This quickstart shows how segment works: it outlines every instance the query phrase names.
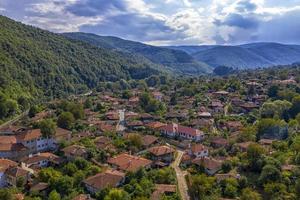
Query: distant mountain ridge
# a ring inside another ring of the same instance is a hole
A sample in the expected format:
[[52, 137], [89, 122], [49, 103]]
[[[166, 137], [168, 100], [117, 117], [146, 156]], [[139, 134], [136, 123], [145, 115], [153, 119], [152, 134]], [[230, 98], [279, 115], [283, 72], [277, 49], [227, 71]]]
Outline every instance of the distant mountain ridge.
[[63, 33], [64, 36], [77, 40], [83, 41], [98, 47], [105, 48], [113, 50], [120, 52], [134, 55], [143, 57], [156, 64], [161, 65], [165, 67], [170, 70], [184, 74], [196, 74], [207, 73], [211, 72], [211, 67], [204, 63], [195, 59], [190, 55], [184, 51], [180, 50], [172, 49], [161, 47], [153, 46], [145, 44], [138, 42], [126, 40], [117, 37], [107, 36], [101, 36], [89, 33], [74, 32], [72, 33]]
[[233, 46], [212, 45], [194, 46], [167, 46], [171, 49], [182, 50], [194, 57], [196, 60], [201, 61], [213, 67], [226, 66], [235, 68], [240, 69], [252, 69], [260, 67], [267, 67], [279, 65], [288, 65], [293, 63], [300, 62], [300, 45], [290, 45], [286, 44], [274, 43], [263, 42], [261, 43], [253, 43], [241, 45]]

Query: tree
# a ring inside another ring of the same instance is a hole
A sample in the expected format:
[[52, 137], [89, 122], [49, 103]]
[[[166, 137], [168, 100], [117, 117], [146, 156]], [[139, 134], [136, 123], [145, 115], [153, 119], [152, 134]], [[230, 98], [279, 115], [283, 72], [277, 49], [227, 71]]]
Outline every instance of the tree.
[[264, 153], [264, 148], [257, 144], [250, 144], [247, 150], [247, 157], [249, 161], [250, 167], [253, 171], [259, 171], [261, 170], [261, 166], [259, 162], [261, 160], [262, 156]]
[[262, 198], [260, 194], [254, 191], [250, 188], [246, 188], [242, 190], [242, 194], [241, 195], [240, 200], [262, 200]]
[[104, 200], [130, 200], [130, 197], [128, 193], [123, 190], [119, 189], [113, 189], [109, 191], [108, 195], [105, 196]]
[[300, 113], [300, 95], [297, 96], [292, 99], [292, 107], [290, 109], [290, 114], [293, 118], [294, 117], [299, 113]]
[[70, 129], [75, 120], [73, 114], [70, 112], [64, 112], [59, 115], [57, 123], [59, 127], [63, 128]]
[[50, 137], [54, 135], [55, 135], [56, 129], [56, 123], [51, 119], [45, 119], [40, 122], [39, 123], [39, 127], [41, 130], [41, 134], [42, 132], [43, 137]]
[[226, 161], [222, 163], [222, 171], [225, 173], [227, 173], [232, 169], [232, 165], [230, 161]]
[[85, 100], [84, 107], [85, 108], [89, 109], [92, 108], [93, 104], [92, 100], [90, 99], [92, 98], [88, 98]]
[[51, 191], [49, 195], [48, 200], [61, 200], [61, 198], [60, 194], [55, 191], [57, 190], [52, 190], [54, 191]]
[[192, 176], [188, 177], [191, 179], [191, 191], [192, 195], [199, 198], [199, 199], [203, 199], [213, 194], [214, 192], [213, 188], [214, 190], [215, 178], [213, 177], [208, 177], [204, 174], [199, 174], [201, 175]]
[[132, 146], [137, 147], [135, 148], [140, 149], [142, 146], [142, 137], [138, 134], [129, 134], [128, 141], [129, 139], [129, 145]]
[[133, 95], [130, 90], [124, 90], [122, 94], [122, 98], [125, 99], [130, 99]]
[[15, 199], [14, 194], [11, 190], [7, 189], [0, 189], [0, 199], [7, 200], [13, 200]]
[[10, 115], [14, 115], [18, 110], [18, 104], [15, 100], [9, 99], [8, 101], [7, 99], [6, 105], [8, 109], [8, 114]]
[[279, 87], [276, 85], [272, 85], [268, 90], [268, 96], [271, 97], [271, 98], [279, 96], [278, 95]]
[[31, 119], [33, 117], [39, 112], [39, 107], [36, 105], [32, 105], [34, 106], [31, 106], [29, 110], [28, 115]]
[[264, 185], [264, 189], [265, 193], [269, 196], [269, 199], [286, 199], [287, 189], [286, 185], [285, 185], [281, 183], [268, 183]]
[[275, 166], [271, 165], [268, 164], [263, 167], [262, 171], [258, 180], [261, 185], [262, 183], [262, 185], [266, 183], [280, 181], [281, 179], [281, 173]]

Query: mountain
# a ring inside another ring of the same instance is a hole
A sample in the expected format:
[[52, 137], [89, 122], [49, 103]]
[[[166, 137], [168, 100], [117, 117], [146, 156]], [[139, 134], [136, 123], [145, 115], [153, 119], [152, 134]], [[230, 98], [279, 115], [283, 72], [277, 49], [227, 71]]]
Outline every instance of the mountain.
[[112, 50], [96, 47], [87, 43], [72, 40], [61, 35], [23, 24], [0, 15], [0, 66], [1, 70], [0, 77], [0, 93], [10, 97], [16, 99], [21, 95], [28, 96], [58, 96], [70, 93], [77, 93], [87, 89], [96, 87], [99, 82], [104, 81], [114, 81], [122, 79], [141, 79], [152, 75], [161, 73], [158, 66], [146, 59], [122, 54]]
[[181, 50], [169, 49], [170, 48], [159, 47], [143, 44], [143, 43], [126, 40], [120, 38], [108, 36], [101, 36], [93, 34], [87, 33], [76, 32], [74, 33], [64, 33], [63, 35], [73, 39], [83, 41], [98, 47], [109, 49], [124, 53], [133, 55], [139, 57], [144, 57], [152, 62], [167, 68], [168, 69], [177, 73], [190, 74], [198, 74], [211, 72], [211, 68], [206, 64], [200, 61], [196, 61], [192, 56], [185, 52]]
[[234, 46], [210, 45], [196, 46], [173, 46], [167, 47], [171, 49], [182, 50], [194, 57], [196, 60], [204, 62], [209, 65], [213, 67], [222, 66], [226, 66], [241, 69], [248, 69], [262, 67], [268, 67], [278, 65], [286, 65], [294, 63], [300, 61], [300, 45], [290, 45], [275, 43], [253, 43], [249, 44]]

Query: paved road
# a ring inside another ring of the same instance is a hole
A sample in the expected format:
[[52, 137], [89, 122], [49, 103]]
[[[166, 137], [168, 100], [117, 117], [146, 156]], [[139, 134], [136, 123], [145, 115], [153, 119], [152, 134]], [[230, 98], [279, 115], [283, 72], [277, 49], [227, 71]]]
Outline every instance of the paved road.
[[176, 173], [178, 185], [179, 191], [181, 195], [182, 199], [183, 200], [190, 200], [190, 197], [188, 193], [188, 189], [185, 177], [187, 173], [186, 171], [182, 171], [179, 166], [181, 160], [184, 152], [180, 150], [177, 150], [177, 156], [175, 160], [172, 164], [172, 166], [174, 169]]

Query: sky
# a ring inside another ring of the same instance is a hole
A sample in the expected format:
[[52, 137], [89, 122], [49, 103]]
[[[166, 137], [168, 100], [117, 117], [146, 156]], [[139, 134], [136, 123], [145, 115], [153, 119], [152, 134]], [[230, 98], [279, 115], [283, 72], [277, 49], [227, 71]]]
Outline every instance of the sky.
[[300, 0], [0, 0], [0, 14], [22, 22], [55, 32], [87, 32], [102, 35], [110, 35], [154, 45], [192, 45], [215, 44], [232, 45], [256, 42], [276, 42], [292, 44], [300, 44]]

